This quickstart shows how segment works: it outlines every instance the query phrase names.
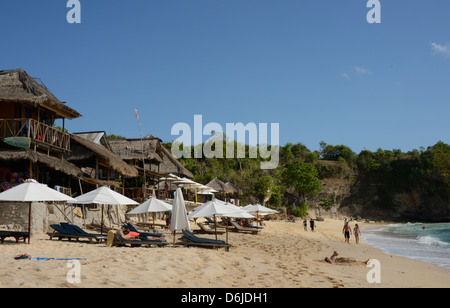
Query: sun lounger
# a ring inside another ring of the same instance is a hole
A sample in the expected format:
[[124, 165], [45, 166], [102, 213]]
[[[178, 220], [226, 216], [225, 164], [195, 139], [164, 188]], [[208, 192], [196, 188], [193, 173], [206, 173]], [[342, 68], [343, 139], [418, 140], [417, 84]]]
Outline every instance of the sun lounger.
[[162, 247], [168, 245], [168, 242], [164, 240], [150, 240], [146, 239], [128, 240], [123, 239], [118, 233], [115, 233], [114, 236], [113, 246], [126, 246], [127, 244], [132, 246], [133, 247], [139, 247], [143, 245], [150, 246], [155, 246]]
[[97, 234], [81, 233], [73, 228], [73, 226], [65, 223], [59, 224], [61, 225], [53, 224], [49, 226], [55, 231], [48, 233], [51, 241], [56, 236], [59, 240], [66, 239], [70, 240], [74, 238], [77, 242], [80, 239], [88, 239], [92, 243], [97, 242], [106, 241], [107, 237], [106, 235]]
[[203, 247], [218, 248], [223, 247], [227, 249], [232, 246], [232, 245], [220, 240], [217, 240], [205, 238], [201, 238], [196, 236], [191, 232], [187, 230], [184, 230], [183, 233], [183, 237], [182, 237], [185, 241], [181, 243], [186, 246], [198, 246]]
[[167, 228], [167, 225], [165, 224], [154, 223], [146, 222], [138, 222], [137, 225], [143, 227], [153, 227], [151, 228], [160, 227], [162, 229]]
[[211, 218], [207, 217], [204, 218], [206, 219], [208, 223], [213, 224], [214, 224], [214, 222]]
[[214, 227], [209, 227], [209, 228], [202, 223], [200, 222], [196, 224], [200, 227], [200, 229], [193, 231], [197, 233], [213, 234], [218, 233], [216, 234], [222, 234], [226, 232], [223, 228], [217, 229], [217, 233], [216, 231]]
[[61, 227], [62, 226], [68, 230], [70, 230], [74, 232], [74, 234], [78, 234], [82, 237], [91, 237], [95, 238], [99, 240], [106, 240], [107, 236], [108, 235], [101, 234], [97, 234], [89, 233], [83, 230], [83, 229], [76, 225], [65, 223], [60, 223]]
[[139, 233], [142, 235], [146, 236], [159, 237], [163, 237], [163, 235], [159, 233], [154, 233], [142, 232], [136, 229], [131, 223], [127, 223], [125, 226], [131, 231]]
[[256, 234], [262, 229], [258, 228], [248, 227], [244, 227], [240, 225], [236, 222], [232, 222], [233, 227], [235, 228], [234, 231], [241, 232], [250, 232], [254, 234]]
[[17, 244], [21, 238], [24, 240], [24, 244], [29, 236], [29, 233], [27, 232], [15, 231], [0, 231], [0, 238], [2, 245], [4, 242], [5, 238], [11, 237], [15, 238], [16, 242]]

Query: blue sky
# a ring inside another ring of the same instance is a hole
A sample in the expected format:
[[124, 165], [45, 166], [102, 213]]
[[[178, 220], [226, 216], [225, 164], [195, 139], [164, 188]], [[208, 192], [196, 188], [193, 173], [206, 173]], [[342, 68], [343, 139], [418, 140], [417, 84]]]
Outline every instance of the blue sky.
[[80, 0], [82, 24], [70, 24], [66, 22], [67, 0], [17, 0], [0, 2], [2, 38], [0, 53], [1, 69], [24, 68], [32, 77], [39, 77], [57, 97], [82, 114], [82, 118], [66, 121], [66, 127], [72, 132], [101, 130], [131, 138], [139, 138], [139, 129], [133, 107], [138, 109], [144, 136], [148, 133], [170, 142], [179, 136], [171, 136], [171, 127], [179, 121], [193, 125], [194, 114], [202, 114], [204, 123], [217, 122], [225, 128], [226, 123], [280, 123], [280, 144], [301, 142], [311, 150], [318, 150], [320, 141], [335, 145], [344, 143], [358, 153], [364, 149], [375, 151], [379, 148], [409, 150], [433, 145], [440, 140], [450, 144], [450, 0], [419, 1], [381, 0], [381, 24], [368, 24], [366, 0], [172, 0], [94, 1]]

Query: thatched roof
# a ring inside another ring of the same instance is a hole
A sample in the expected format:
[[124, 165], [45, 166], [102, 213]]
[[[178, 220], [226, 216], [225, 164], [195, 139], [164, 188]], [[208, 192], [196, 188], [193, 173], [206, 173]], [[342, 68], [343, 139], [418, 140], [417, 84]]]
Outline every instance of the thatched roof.
[[107, 138], [106, 132], [102, 131], [95, 131], [91, 132], [83, 132], [71, 133], [93, 142], [100, 145], [104, 146], [106, 148], [111, 151], [110, 145], [109, 144]]
[[178, 176], [183, 177], [192, 178], [195, 176], [186, 168], [172, 155], [170, 151], [169, 151], [163, 147], [162, 148], [163, 157], [163, 161], [159, 166], [159, 172], [167, 174], [171, 173]]
[[234, 184], [230, 182], [228, 182], [226, 183], [225, 184], [230, 191], [232, 191], [232, 194], [238, 195], [242, 195], [243, 191]]
[[160, 143], [160, 139], [154, 137], [150, 135], [142, 139], [134, 139], [116, 138], [108, 139], [109, 144], [113, 153], [123, 160], [140, 160], [144, 157], [146, 161], [152, 161], [158, 163], [162, 163], [163, 161], [162, 147]]
[[219, 192], [227, 194], [234, 194], [232, 195], [242, 194], [242, 190], [241, 190], [232, 183], [230, 182], [225, 183], [217, 178], [216, 176], [212, 181], [207, 184], [206, 185], [218, 191]]
[[41, 106], [54, 112], [58, 117], [71, 119], [81, 117], [81, 115], [75, 110], [67, 106], [53, 95], [47, 88], [40, 84], [33, 78], [21, 69], [16, 69], [12, 70], [0, 70], [0, 103], [5, 102], [18, 102], [30, 105], [33, 107]]
[[71, 163], [63, 159], [61, 159], [27, 149], [19, 149], [13, 148], [1, 143], [0, 146], [0, 160], [9, 161], [27, 160], [31, 161], [35, 163], [41, 163], [53, 169], [61, 172], [70, 176], [79, 177], [83, 174], [82, 170]]
[[70, 134], [71, 142], [71, 152], [64, 157], [69, 161], [84, 161], [89, 160], [95, 157], [99, 158], [101, 163], [109, 166], [120, 174], [131, 177], [137, 177], [138, 173], [137, 169], [130, 165], [129, 165], [103, 146], [73, 134]]

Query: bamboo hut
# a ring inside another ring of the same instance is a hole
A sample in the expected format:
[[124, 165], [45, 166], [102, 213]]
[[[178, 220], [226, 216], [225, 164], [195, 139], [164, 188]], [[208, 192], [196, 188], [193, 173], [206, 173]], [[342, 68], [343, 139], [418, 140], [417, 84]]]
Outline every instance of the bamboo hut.
[[159, 166], [159, 170], [161, 173], [172, 174], [177, 175], [175, 176], [190, 178], [190, 179], [194, 178], [194, 175], [185, 167], [172, 155], [170, 151], [169, 151], [163, 147], [162, 146], [163, 161]]
[[[56, 185], [69, 187], [71, 177], [78, 177], [82, 175], [81, 169], [63, 159], [63, 155], [70, 152], [70, 135], [64, 129], [66, 119], [74, 119], [82, 116], [77, 111], [69, 107], [54, 96], [43, 83], [32, 77], [20, 68], [12, 70], [0, 70], [0, 168], [4, 170], [0, 176], [0, 182], [7, 182], [7, 178], [14, 174], [14, 178], [33, 178], [50, 186]], [[62, 120], [62, 128], [55, 127], [55, 120]]]
[[[116, 180], [118, 180], [120, 176], [134, 178], [138, 176], [138, 170], [134, 167], [129, 165], [118, 157], [112, 152], [102, 145], [86, 139], [76, 134], [70, 134], [71, 142], [71, 152], [64, 156], [66, 159], [76, 165], [84, 171], [84, 176], [80, 179], [84, 182], [97, 185], [106, 185], [113, 186], [117, 188], [124, 184]], [[84, 189], [80, 188], [80, 193], [82, 193]]]
[[237, 187], [237, 186], [230, 182], [225, 183], [216, 177], [214, 179], [207, 184], [205, 185], [214, 189], [215, 189], [224, 201], [229, 201], [234, 200], [233, 202], [234, 204], [238, 204], [238, 199], [241, 194], [242, 196], [242, 190]]

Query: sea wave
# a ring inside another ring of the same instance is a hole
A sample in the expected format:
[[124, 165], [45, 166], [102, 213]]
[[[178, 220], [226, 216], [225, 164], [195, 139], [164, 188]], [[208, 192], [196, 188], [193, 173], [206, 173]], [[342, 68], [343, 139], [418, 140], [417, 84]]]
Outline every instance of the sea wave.
[[419, 243], [421, 244], [428, 245], [444, 247], [450, 247], [450, 243], [445, 242], [440, 240], [437, 238], [427, 235], [429, 236], [420, 236], [417, 238]]
[[364, 242], [380, 249], [386, 253], [398, 255], [439, 265], [450, 270], [450, 223], [437, 223], [433, 224], [415, 223], [408, 223], [404, 224], [389, 224], [364, 228], [363, 233]]

